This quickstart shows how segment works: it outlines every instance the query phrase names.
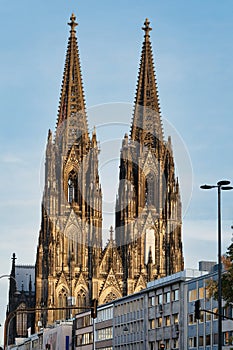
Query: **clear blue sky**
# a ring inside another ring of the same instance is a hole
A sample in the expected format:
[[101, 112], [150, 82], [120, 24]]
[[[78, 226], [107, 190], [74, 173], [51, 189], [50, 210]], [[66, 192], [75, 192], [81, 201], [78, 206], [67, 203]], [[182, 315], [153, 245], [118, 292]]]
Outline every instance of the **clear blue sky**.
[[[225, 178], [233, 181], [233, 139], [232, 135], [233, 125], [232, 101], [233, 97], [233, 0], [164, 0], [136, 0], [101, 1], [91, 0], [63, 0], [35, 1], [1, 0], [0, 17], [0, 99], [1, 103], [0, 156], [0, 208], [1, 212], [0, 229], [1, 236], [0, 255], [0, 275], [10, 272], [12, 252], [17, 254], [19, 264], [34, 264], [40, 221], [40, 207], [43, 184], [42, 172], [44, 150], [48, 128], [54, 130], [55, 126], [69, 29], [67, 23], [72, 12], [76, 14], [79, 24], [77, 31], [87, 107], [109, 103], [132, 103], [134, 99], [143, 34], [141, 28], [147, 16], [153, 28], [151, 35], [162, 114], [174, 127], [187, 147], [192, 166], [192, 174], [188, 171], [183, 184], [181, 181], [182, 196], [185, 197], [187, 182], [191, 183], [193, 190], [189, 207], [184, 204], [183, 234], [185, 266], [196, 268], [199, 260], [216, 260], [217, 252], [216, 214], [217, 198], [216, 190], [205, 192], [198, 189], [201, 183], [212, 183]], [[223, 252], [230, 243], [233, 218], [233, 192], [223, 193], [222, 203], [223, 215]], [[0, 308], [0, 324], [4, 323], [4, 314], [7, 301], [7, 279], [1, 279]], [[182, 178], [182, 158], [180, 156], [179, 177]], [[127, 130], [131, 119], [130, 112], [125, 121]], [[114, 114], [109, 113], [109, 122], [116, 122]], [[93, 128], [93, 121], [89, 116], [89, 125]], [[179, 158], [174, 148], [175, 160]], [[104, 193], [108, 193], [108, 188], [103, 187]]]

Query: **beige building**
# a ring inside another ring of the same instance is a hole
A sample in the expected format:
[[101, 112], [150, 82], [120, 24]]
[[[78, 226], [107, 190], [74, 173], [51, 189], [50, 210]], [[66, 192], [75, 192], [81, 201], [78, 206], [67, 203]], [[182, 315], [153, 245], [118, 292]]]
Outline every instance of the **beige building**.
[[102, 249], [102, 192], [98, 169], [98, 158], [99, 150], [96, 132], [89, 134], [76, 31], [75, 17], [72, 13], [69, 24], [70, 30], [60, 97], [56, 127], [54, 134], [49, 130], [45, 158], [45, 184], [42, 205], [42, 217], [38, 243], [36, 263], [36, 307], [55, 308], [55, 310], [36, 314], [36, 326], [40, 321], [44, 325], [70, 316], [70, 312], [62, 308], [68, 305], [80, 308], [89, 307], [93, 298], [97, 298], [100, 305], [132, 293], [138, 292], [146, 287], [147, 282], [183, 270], [183, 259], [181, 233], [181, 204], [178, 180], [175, 176], [171, 139], [164, 140], [150, 38], [150, 27], [147, 18], [143, 26], [144, 36], [138, 78], [133, 119], [130, 134], [124, 137], [120, 154], [120, 180], [116, 204], [116, 218], [115, 241], [113, 235], [113, 228], [110, 229], [110, 237], [106, 247]]

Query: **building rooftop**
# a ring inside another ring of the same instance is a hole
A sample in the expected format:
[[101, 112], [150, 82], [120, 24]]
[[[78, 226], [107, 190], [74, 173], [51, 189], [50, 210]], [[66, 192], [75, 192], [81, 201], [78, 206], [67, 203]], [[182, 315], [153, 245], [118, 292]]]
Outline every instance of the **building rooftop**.
[[15, 277], [17, 286], [17, 290], [21, 291], [19, 290], [29, 291], [29, 286], [31, 282], [31, 291], [35, 292], [35, 266], [33, 265], [16, 265], [15, 268]]
[[192, 279], [198, 277], [208, 274], [208, 272], [206, 271], [200, 271], [196, 269], [188, 269], [190, 268], [186, 269], [177, 273], [164, 277], [147, 283], [147, 288], [154, 287], [158, 285], [172, 283], [181, 280], [183, 281]]

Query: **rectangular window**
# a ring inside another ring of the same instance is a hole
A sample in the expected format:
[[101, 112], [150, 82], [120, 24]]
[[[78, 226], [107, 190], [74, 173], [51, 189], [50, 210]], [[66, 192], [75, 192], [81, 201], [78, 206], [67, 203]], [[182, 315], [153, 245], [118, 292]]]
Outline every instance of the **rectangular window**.
[[194, 290], [190, 290], [189, 293], [189, 300], [190, 302], [196, 300], [197, 300], [197, 291], [195, 288]]
[[211, 345], [211, 338], [209, 334], [207, 335], [206, 336], [206, 346]]
[[166, 292], [165, 295], [165, 303], [170, 303], [171, 299], [170, 301], [171, 298], [170, 297], [170, 292]]
[[214, 344], [218, 344], [218, 333], [214, 333], [213, 338], [213, 342]]
[[166, 326], [170, 326], [171, 324], [170, 320], [170, 316], [165, 316], [165, 324]]
[[227, 308], [229, 309], [228, 317], [233, 318], [233, 309], [231, 305]]
[[155, 319], [153, 319], [149, 321], [149, 328], [151, 329], [155, 329]]
[[110, 327], [106, 328], [100, 329], [96, 331], [96, 340], [98, 341], [108, 339], [112, 339], [113, 336], [112, 327]]
[[232, 333], [233, 332], [226, 331], [228, 332], [224, 332], [223, 335], [223, 344], [227, 346], [227, 345], [231, 345], [233, 344]]
[[173, 291], [173, 301], [178, 301], [179, 299], [179, 289], [177, 289]]
[[76, 346], [83, 345], [92, 344], [93, 342], [93, 333], [89, 332], [91, 333], [86, 333], [77, 335], [76, 338]]
[[162, 317], [158, 317], [160, 318], [157, 318], [157, 326], [158, 328], [162, 327]]
[[113, 318], [113, 308], [112, 306], [107, 308], [106, 308], [98, 311], [97, 316], [97, 322], [100, 322], [108, 320]]
[[163, 296], [164, 295], [161, 294], [157, 295], [157, 304], [160, 305], [158, 304], [163, 304]]
[[230, 306], [225, 306], [223, 309], [223, 314], [224, 316], [232, 318], [232, 307]]
[[80, 318], [76, 318], [76, 329], [78, 329], [83, 327], [83, 317], [78, 317]]
[[203, 346], [204, 344], [203, 336], [199, 336], [199, 346]]
[[190, 325], [191, 324], [195, 323], [195, 321], [194, 314], [192, 313], [188, 315], [188, 320]]
[[189, 347], [192, 348], [197, 346], [197, 338], [195, 337], [190, 337], [189, 340]]
[[203, 299], [204, 297], [204, 287], [200, 287], [202, 288], [199, 288], [199, 299]]
[[178, 349], [179, 348], [178, 339], [174, 339], [173, 342], [173, 349]]
[[155, 297], [153, 296], [149, 298], [149, 306], [155, 306]]
[[174, 324], [178, 324], [179, 322], [179, 314], [177, 313], [175, 314], [173, 314], [173, 322]]
[[189, 347], [193, 347], [193, 337], [190, 337], [188, 340]]

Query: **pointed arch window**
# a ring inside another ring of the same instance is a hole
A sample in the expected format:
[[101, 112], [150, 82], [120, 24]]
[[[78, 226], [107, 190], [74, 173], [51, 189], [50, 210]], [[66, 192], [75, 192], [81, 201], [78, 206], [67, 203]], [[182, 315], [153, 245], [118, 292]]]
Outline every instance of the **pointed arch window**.
[[[58, 307], [61, 308], [67, 307], [67, 290], [64, 288], [62, 288], [59, 293], [58, 296]], [[67, 311], [69, 310], [58, 310], [58, 319], [62, 320], [67, 318]]]
[[68, 182], [68, 198], [67, 198], [69, 203], [72, 203], [72, 201], [77, 201], [77, 184], [77, 177], [76, 173], [72, 170], [69, 175]]
[[77, 306], [81, 308], [81, 307], [85, 307], [87, 304], [86, 296], [86, 292], [82, 287], [77, 294]]
[[66, 244], [67, 260], [68, 265], [69, 265], [73, 262], [76, 263], [77, 261], [78, 256], [77, 251], [78, 247], [77, 242], [78, 240], [80, 243], [81, 238], [80, 235], [80, 231], [77, 226], [72, 223], [65, 231], [65, 235], [67, 238]]
[[150, 252], [151, 252], [153, 264], [155, 264], [155, 230], [152, 228], [148, 228], [147, 230], [146, 228], [145, 239], [145, 245], [144, 243], [145, 251], [144, 253], [145, 257], [144, 261], [147, 265]]
[[155, 178], [154, 174], [150, 173], [149, 173], [146, 178], [145, 187], [145, 205], [151, 206], [149, 205], [155, 205]]
[[[27, 313], [23, 311], [26, 307], [25, 303], [22, 303], [18, 306], [17, 311], [21, 310], [19, 311], [21, 312], [17, 312], [16, 321], [16, 326], [17, 336], [20, 337], [26, 337], [27, 335]], [[22, 310], [22, 313], [21, 311]]]

